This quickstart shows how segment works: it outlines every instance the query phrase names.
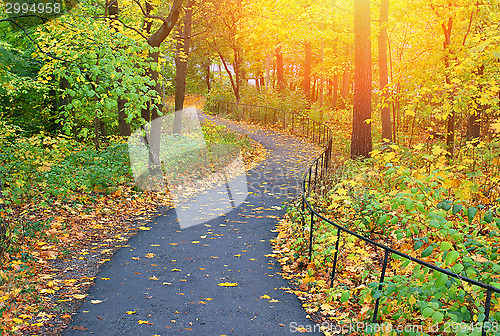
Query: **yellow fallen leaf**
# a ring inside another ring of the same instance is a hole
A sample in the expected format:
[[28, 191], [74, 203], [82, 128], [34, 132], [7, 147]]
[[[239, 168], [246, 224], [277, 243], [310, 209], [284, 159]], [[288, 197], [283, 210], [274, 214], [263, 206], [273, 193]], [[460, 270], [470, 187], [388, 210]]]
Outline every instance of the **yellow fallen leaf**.
[[149, 321], [139, 320], [138, 323], [141, 324], [153, 325], [153, 323], [147, 322]]
[[174, 272], [175, 271], [179, 272], [182, 270], [178, 269], [175, 268], [170, 271]]
[[264, 295], [259, 297], [262, 299], [271, 299], [271, 297], [267, 295]]
[[110, 278], [99, 278], [102, 280], [110, 280]]
[[149, 227], [142, 226], [138, 228], [141, 230], [142, 230], [146, 231], [152, 229]]
[[193, 241], [190, 243], [197, 244], [201, 242], [198, 241]]
[[237, 254], [235, 255], [233, 256], [235, 257], [241, 257], [241, 254]]
[[153, 276], [149, 277], [150, 280], [159, 280], [157, 277]]
[[237, 283], [233, 283], [225, 282], [223, 283], [219, 283], [218, 286], [225, 287], [234, 287], [239, 285]]
[[91, 300], [91, 303], [94, 304], [98, 304], [104, 302], [101, 300]]
[[88, 295], [86, 294], [73, 294], [73, 297], [76, 299], [83, 299]]
[[152, 253], [148, 253], [144, 256], [147, 258], [154, 258], [155, 256], [156, 255]]
[[136, 314], [136, 311], [127, 311], [125, 312], [129, 315]]

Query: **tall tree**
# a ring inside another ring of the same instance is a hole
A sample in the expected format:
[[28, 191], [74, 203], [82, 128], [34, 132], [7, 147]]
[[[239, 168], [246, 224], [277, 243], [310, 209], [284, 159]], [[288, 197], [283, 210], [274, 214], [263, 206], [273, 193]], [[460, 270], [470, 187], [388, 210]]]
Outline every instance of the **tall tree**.
[[379, 77], [379, 86], [381, 93], [380, 99], [382, 132], [382, 138], [392, 141], [392, 137], [391, 120], [389, 104], [388, 70], [387, 59], [387, 30], [389, 6], [389, 0], [381, 0], [380, 14], [379, 19], [378, 53]]
[[[447, 86], [449, 88], [451, 84], [451, 80], [449, 71], [450, 69], [451, 39], [451, 35], [453, 27], [453, 23], [454, 19], [452, 15], [445, 17], [446, 14], [441, 14], [437, 6], [431, 1], [430, 4], [431, 8], [440, 19], [444, 37], [443, 48], [444, 73]], [[450, 158], [454, 158], [455, 123], [456, 117], [454, 108], [448, 113], [447, 124], [447, 130], [446, 143]], [[453, 3], [449, 1], [445, 9], [445, 13], [453, 12]]]
[[304, 63], [304, 75], [303, 88], [305, 96], [309, 103], [310, 101], [311, 103], [311, 77], [312, 55], [311, 44], [308, 40], [304, 45], [305, 56]]
[[371, 33], [370, 24], [370, 5], [369, 0], [354, 0], [354, 27], [355, 49], [355, 64], [354, 87], [353, 116], [351, 142], [351, 158], [368, 157], [372, 147], [372, 142], [370, 121], [372, 109], [371, 102], [372, 80], [371, 46], [370, 37]]
[[285, 85], [284, 70], [284, 66], [283, 55], [281, 45], [276, 46], [276, 60], [277, 78], [278, 90], [279, 92], [283, 92], [285, 88], [286, 84]]
[[[136, 4], [138, 4], [146, 20], [147, 19], [151, 19], [158, 20], [162, 22], [161, 26], [152, 34], [147, 39], [147, 43], [152, 47], [159, 48], [171, 32], [177, 22], [182, 8], [183, 0], [174, 0], [169, 13], [167, 17], [159, 15], [150, 14], [147, 4], [143, 7], [138, 0], [134, 0]], [[149, 105], [148, 108], [142, 110], [141, 117], [148, 122], [159, 117], [158, 110], [155, 108], [151, 109]], [[159, 79], [159, 74], [158, 70], [152, 70], [148, 72], [154, 84], [152, 88], [156, 90], [160, 95], [161, 91], [161, 85]], [[159, 55], [159, 51], [158, 49], [150, 53], [149, 58], [150, 62], [158, 63]], [[160, 110], [162, 106], [160, 102]]]
[[[125, 105], [127, 100], [122, 97], [118, 97], [117, 102], [118, 124], [119, 134], [123, 136], [129, 136], [131, 133], [131, 128], [130, 124], [126, 120]], [[105, 9], [105, 17], [110, 18], [110, 27], [116, 32], [118, 32], [118, 28], [117, 24], [112, 20], [118, 18], [119, 12], [119, 4], [118, 0], [106, 0]]]
[[174, 134], [180, 134], [182, 130], [182, 118], [183, 106], [186, 89], [186, 80], [188, 69], [188, 59], [190, 51], [191, 33], [192, 29], [193, 7], [196, 0], [188, 0], [183, 21], [183, 25], [180, 25], [177, 38], [177, 54], [175, 60], [176, 71], [175, 86], [175, 113], [173, 131]]

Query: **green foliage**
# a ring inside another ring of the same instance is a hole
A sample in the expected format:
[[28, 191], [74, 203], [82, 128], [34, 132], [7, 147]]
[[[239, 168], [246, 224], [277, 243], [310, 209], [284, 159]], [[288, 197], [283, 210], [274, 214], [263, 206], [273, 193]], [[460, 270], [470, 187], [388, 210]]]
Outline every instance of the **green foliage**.
[[[471, 152], [467, 155], [461, 153], [463, 160], [450, 164], [443, 149], [436, 145], [426, 147], [419, 145], [412, 150], [400, 146], [383, 144], [372, 152], [372, 159], [365, 161], [347, 161], [332, 179], [331, 187], [327, 193], [313, 194], [310, 199], [314, 207], [333, 221], [381, 242], [415, 258], [419, 258], [464, 277], [499, 287], [500, 283], [500, 267], [497, 262], [500, 243], [500, 231], [496, 224], [500, 219], [498, 211], [500, 207], [500, 190], [497, 183], [500, 179], [497, 169], [474, 159]], [[413, 324], [417, 316], [426, 321], [423, 325], [435, 324], [442, 332], [455, 324], [465, 323], [477, 331], [479, 323], [484, 321], [485, 290], [437, 271], [431, 270], [394, 254], [390, 260], [384, 283], [380, 291], [378, 279], [381, 270], [374, 270], [372, 265], [379, 264], [380, 253], [372, 253], [369, 245], [351, 236], [341, 238], [339, 261], [337, 265], [337, 278], [340, 284], [348, 279], [351, 294], [359, 292], [359, 305], [369, 307], [366, 319], [373, 313], [373, 306], [366, 305], [380, 297], [379, 314], [398, 324]], [[336, 241], [336, 229], [326, 224], [315, 222], [313, 260], [319, 274], [328, 270]], [[493, 295], [490, 322], [500, 323], [498, 295]], [[300, 214], [296, 229], [300, 235]], [[473, 166], [485, 168], [481, 170], [470, 170]], [[466, 335], [455, 329], [456, 335]], [[309, 225], [306, 219], [305, 228]]]
[[18, 204], [22, 202], [46, 202], [58, 199], [68, 199], [76, 191], [106, 191], [111, 187], [127, 181], [129, 174], [128, 152], [125, 144], [117, 143], [112, 143], [102, 151], [97, 151], [86, 145], [79, 143], [65, 136], [53, 137], [42, 133], [31, 137], [22, 137], [20, 128], [2, 124], [0, 135], [0, 170], [4, 183], [4, 196], [6, 204]]

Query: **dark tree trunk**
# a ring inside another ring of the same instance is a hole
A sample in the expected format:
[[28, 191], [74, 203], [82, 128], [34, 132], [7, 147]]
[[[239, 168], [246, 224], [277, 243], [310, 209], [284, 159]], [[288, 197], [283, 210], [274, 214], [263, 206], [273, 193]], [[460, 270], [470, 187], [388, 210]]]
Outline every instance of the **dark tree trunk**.
[[305, 49], [304, 70], [304, 78], [303, 87], [304, 93], [306, 98], [309, 103], [311, 102], [311, 74], [312, 56], [311, 43], [306, 41], [305, 45]]
[[[467, 123], [466, 140], [469, 141], [473, 140], [475, 138], [479, 138], [480, 136], [481, 123], [480, 122], [481, 116], [484, 115], [488, 107], [488, 105], [477, 102], [478, 108], [472, 112], [467, 119]], [[484, 76], [484, 65], [481, 65], [478, 70], [477, 73], [478, 76]], [[483, 88], [480, 84], [480, 93]]]
[[[174, 0], [168, 17], [164, 19], [162, 24], [159, 29], [150, 36], [147, 40], [148, 44], [153, 47], [159, 48], [164, 40], [166, 39], [175, 25], [179, 17], [183, 1], [184, 0]], [[147, 122], [156, 119], [159, 115], [157, 109], [151, 109], [151, 104], [147, 104], [147, 108], [142, 110], [141, 113], [142, 118]], [[155, 90], [161, 95], [161, 85], [158, 80], [159, 76], [158, 71], [152, 70], [147, 73], [156, 84], [151, 88]], [[159, 53], [157, 52], [152, 52], [149, 56], [149, 62], [158, 63]]]
[[[141, 116], [146, 123], [151, 122], [151, 127], [148, 134], [145, 137], [145, 141], [149, 147], [149, 167], [150, 175], [155, 179], [161, 179], [160, 144], [160, 139], [161, 123], [155, 121], [159, 116], [157, 108], [152, 108], [152, 104], [148, 102], [145, 108], [141, 110]], [[182, 6], [183, 0], [174, 0], [169, 14], [167, 18], [154, 17], [162, 20], [162, 24], [159, 29], [155, 32], [147, 39], [147, 44], [158, 49], [170, 33], [174, 27], [179, 17]], [[161, 96], [161, 85], [159, 81], [159, 74], [157, 70], [151, 70], [146, 73], [152, 79], [155, 84], [149, 88], [157, 91]], [[153, 52], [149, 54], [149, 62], [157, 64], [159, 57], [159, 52]], [[146, 32], [149, 33], [151, 25], [146, 26]], [[148, 11], [146, 11], [146, 18], [151, 19]], [[160, 103], [159, 108], [162, 109], [162, 103]]]
[[240, 97], [239, 86], [237, 83], [237, 78], [236, 81], [230, 70], [228, 66], [226, 61], [223, 56], [220, 52], [218, 52], [220, 59], [224, 67], [224, 68], [228, 74], [233, 91], [234, 95], [235, 95], [236, 101], [238, 104], [240, 101]]
[[381, 114], [382, 134], [382, 138], [392, 141], [392, 134], [390, 110], [389, 104], [388, 77], [387, 54], [387, 28], [389, 5], [389, 0], [381, 0], [380, 17], [379, 24], [380, 30], [378, 38], [379, 56], [378, 60], [379, 66], [379, 87], [381, 91]]
[[205, 79], [207, 88], [207, 92], [210, 92], [211, 88], [211, 78], [210, 80], [211, 73], [210, 69], [211, 65], [211, 61], [209, 60], [205, 65]]
[[[125, 109], [125, 105], [127, 101], [126, 99], [118, 98], [117, 100], [117, 104], [118, 124], [119, 134], [123, 136], [129, 136], [131, 133], [131, 128], [130, 124], [126, 122], [126, 114], [124, 110]], [[119, 13], [119, 7], [118, 0], [107, 0], [105, 6], [105, 17], [117, 17]], [[113, 20], [110, 20], [110, 27], [116, 31], [118, 31], [116, 27]]]
[[310, 102], [315, 102], [316, 100], [316, 81], [315, 77], [312, 81], [312, 85], [311, 94]]
[[[449, 70], [450, 49], [451, 39], [451, 34], [453, 22], [453, 19], [450, 17], [447, 23], [442, 23], [443, 33], [444, 31], [445, 40], [443, 44], [444, 54], [445, 71], [445, 75], [446, 83], [450, 86], [451, 82], [448, 72]], [[454, 149], [455, 127], [455, 122], [456, 116], [454, 110], [452, 110], [448, 117], [447, 124], [447, 135], [446, 139], [447, 149], [449, 153], [449, 157], [452, 158], [454, 157]]]
[[357, 158], [359, 157], [368, 158], [372, 149], [371, 126], [367, 121], [371, 116], [371, 112], [372, 108], [371, 103], [372, 77], [370, 30], [370, 5], [369, 0], [354, 0], [354, 18], [355, 54], [354, 96], [353, 107], [353, 117], [351, 141], [351, 158]]
[[175, 93], [175, 111], [173, 131], [174, 134], [180, 134], [182, 131], [182, 121], [183, 107], [186, 89], [186, 80], [188, 68], [188, 60], [190, 49], [192, 20], [194, 0], [188, 0], [187, 6], [183, 22], [184, 23], [184, 27], [179, 28], [179, 34], [177, 42], [177, 54], [175, 60], [176, 70]]
[[342, 99], [341, 104], [341, 108], [345, 108], [347, 104], [349, 93], [350, 78], [351, 74], [350, 60], [352, 53], [352, 48], [348, 45], [346, 45], [346, 60], [342, 77], [342, 88], [341, 93]]
[[283, 55], [281, 50], [281, 46], [276, 47], [276, 62], [277, 74], [278, 90], [279, 92], [283, 92], [286, 86], [285, 82], [284, 73], [284, 68]]
[[235, 79], [236, 89], [238, 93], [238, 97], [237, 101], [240, 102], [240, 96], [241, 88], [244, 76], [243, 69], [242, 64], [243, 66], [242, 53], [238, 46], [237, 46], [233, 48], [234, 55], [234, 59], [233, 66], [235, 73]]
[[334, 73], [333, 84], [333, 93], [332, 104], [332, 108], [335, 109], [337, 108], [338, 94], [339, 79], [339, 75], [336, 73], [335, 75]]

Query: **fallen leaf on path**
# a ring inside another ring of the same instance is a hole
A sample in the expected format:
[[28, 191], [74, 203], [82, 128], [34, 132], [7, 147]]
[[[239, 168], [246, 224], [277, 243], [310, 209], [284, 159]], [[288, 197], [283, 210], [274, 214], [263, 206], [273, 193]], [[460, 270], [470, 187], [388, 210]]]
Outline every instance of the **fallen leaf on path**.
[[149, 321], [139, 320], [138, 323], [141, 324], [153, 325], [153, 323], [147, 322]]
[[73, 294], [73, 297], [76, 299], [83, 299], [88, 295], [86, 294]]
[[225, 287], [234, 287], [239, 285], [237, 283], [233, 283], [225, 282], [223, 283], [219, 283], [218, 286]]

